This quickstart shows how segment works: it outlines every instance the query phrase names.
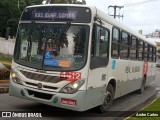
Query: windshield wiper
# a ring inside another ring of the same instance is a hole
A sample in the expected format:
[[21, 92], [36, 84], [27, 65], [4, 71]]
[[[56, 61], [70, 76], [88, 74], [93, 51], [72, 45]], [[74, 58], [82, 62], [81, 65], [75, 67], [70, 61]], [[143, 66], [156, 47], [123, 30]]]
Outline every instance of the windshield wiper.
[[32, 38], [33, 30], [35, 22], [36, 21], [32, 21], [31, 24], [29, 32], [29, 35], [28, 46], [27, 56], [27, 60], [30, 61], [31, 57], [31, 53], [32, 45]]

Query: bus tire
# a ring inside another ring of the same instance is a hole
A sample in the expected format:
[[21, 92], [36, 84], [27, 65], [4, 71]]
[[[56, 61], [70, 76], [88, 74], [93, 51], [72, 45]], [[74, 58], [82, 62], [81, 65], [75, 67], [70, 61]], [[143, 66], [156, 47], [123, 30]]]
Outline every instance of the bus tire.
[[114, 97], [114, 90], [112, 85], [110, 84], [109, 83], [106, 89], [105, 96], [103, 102], [103, 104], [99, 106], [98, 107], [98, 112], [103, 113], [107, 111], [108, 111], [109, 107], [112, 105]]
[[145, 86], [146, 82], [146, 77], [144, 75], [142, 82], [141, 87], [138, 91], [138, 94], [142, 94], [144, 91]]

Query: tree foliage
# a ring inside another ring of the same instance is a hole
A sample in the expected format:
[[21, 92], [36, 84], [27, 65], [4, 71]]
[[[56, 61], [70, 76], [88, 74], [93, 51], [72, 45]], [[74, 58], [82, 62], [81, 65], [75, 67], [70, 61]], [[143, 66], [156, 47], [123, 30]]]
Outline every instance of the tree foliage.
[[[18, 23], [18, 19], [19, 19], [23, 10], [26, 6], [34, 5], [38, 4], [42, 4], [42, 1], [44, 0], [0, 0], [0, 35], [1, 37], [5, 37], [6, 29], [8, 27], [12, 28], [10, 30], [10, 34], [11, 36], [15, 36]], [[51, 0], [51, 4], [61, 3], [68, 4], [86, 4], [85, 0], [82, 0], [82, 2], [78, 2], [77, 0]]]
[[18, 23], [18, 19], [19, 19], [22, 12], [25, 7], [29, 5], [39, 4], [42, 2], [39, 0], [1, 0], [0, 3], [0, 36], [4, 37], [5, 36], [6, 28], [8, 27], [12, 28], [10, 30], [10, 34], [11, 36], [15, 36]]

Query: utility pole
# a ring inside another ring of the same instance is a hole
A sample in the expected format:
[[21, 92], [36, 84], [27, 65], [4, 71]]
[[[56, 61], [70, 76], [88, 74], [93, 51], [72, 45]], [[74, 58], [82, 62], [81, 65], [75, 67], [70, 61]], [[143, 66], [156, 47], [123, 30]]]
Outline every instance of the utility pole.
[[124, 6], [120, 6], [114, 5], [116, 6], [109, 6], [108, 8], [108, 12], [110, 8], [113, 8], [114, 10], [114, 14], [112, 15], [109, 14], [109, 12], [107, 13], [111, 16], [114, 16], [115, 20], [116, 18], [117, 17], [122, 17], [123, 20], [123, 15], [119, 15], [121, 14], [117, 15], [117, 9], [119, 9], [119, 12], [121, 8], [124, 8]]

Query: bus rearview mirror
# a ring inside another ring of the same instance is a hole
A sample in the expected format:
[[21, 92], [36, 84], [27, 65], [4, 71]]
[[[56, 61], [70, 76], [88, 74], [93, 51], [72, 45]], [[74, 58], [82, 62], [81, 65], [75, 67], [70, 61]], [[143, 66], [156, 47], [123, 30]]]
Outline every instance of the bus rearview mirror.
[[5, 36], [6, 40], [8, 40], [10, 32], [10, 27], [8, 27], [6, 28], [6, 32]]

